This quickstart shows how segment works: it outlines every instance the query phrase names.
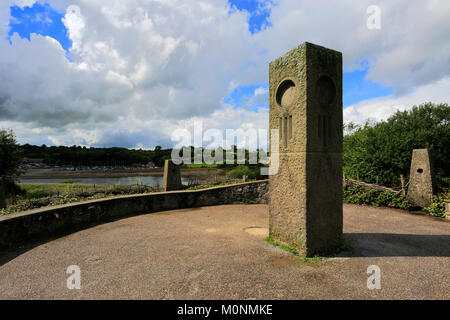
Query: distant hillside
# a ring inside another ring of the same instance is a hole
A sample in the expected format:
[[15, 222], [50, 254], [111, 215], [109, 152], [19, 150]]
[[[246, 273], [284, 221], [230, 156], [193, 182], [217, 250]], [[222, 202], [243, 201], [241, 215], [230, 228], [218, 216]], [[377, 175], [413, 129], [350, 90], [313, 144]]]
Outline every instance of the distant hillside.
[[163, 166], [165, 160], [171, 158], [171, 149], [162, 149], [158, 147], [153, 150], [132, 150], [124, 148], [91, 148], [76, 146], [69, 147], [61, 146], [54, 146], [50, 147], [44, 146], [35, 146], [27, 144], [20, 146], [21, 153], [23, 158], [32, 159], [36, 159], [43, 162], [48, 165], [60, 165], [83, 166], [131, 166], [135, 164], [146, 164], [152, 162], [159, 167]]

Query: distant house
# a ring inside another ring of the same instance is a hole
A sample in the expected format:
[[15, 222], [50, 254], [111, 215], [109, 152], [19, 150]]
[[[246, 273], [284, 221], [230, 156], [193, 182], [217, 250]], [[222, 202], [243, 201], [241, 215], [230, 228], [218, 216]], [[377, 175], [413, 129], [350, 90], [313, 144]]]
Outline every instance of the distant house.
[[22, 160], [21, 169], [26, 169], [24, 170], [33, 169], [39, 169], [48, 168], [48, 166], [44, 164], [45, 160], [43, 159], [24, 158]]
[[45, 159], [37, 159], [27, 158], [23, 158], [22, 162], [24, 163], [22, 164], [44, 164]]
[[154, 162], [151, 161], [146, 164], [146, 168], [155, 168], [156, 167]]

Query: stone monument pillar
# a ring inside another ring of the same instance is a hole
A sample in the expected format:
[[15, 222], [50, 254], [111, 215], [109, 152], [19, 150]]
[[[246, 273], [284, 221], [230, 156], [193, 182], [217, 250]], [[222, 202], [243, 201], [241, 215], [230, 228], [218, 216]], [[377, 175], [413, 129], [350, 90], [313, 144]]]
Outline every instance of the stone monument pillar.
[[434, 183], [433, 178], [433, 172], [432, 161], [428, 149], [414, 149], [413, 152], [410, 173], [409, 185], [407, 198], [414, 206], [427, 207], [431, 205], [433, 200]]
[[279, 169], [277, 174], [270, 177], [269, 231], [273, 239], [294, 247], [303, 255], [310, 256], [319, 250], [326, 249], [341, 241], [343, 230], [343, 179], [342, 166], [343, 120], [342, 97], [342, 53], [306, 42], [270, 63], [270, 129], [279, 129]]
[[165, 163], [164, 169], [163, 186], [164, 191], [169, 191], [178, 190], [180, 189], [182, 185], [181, 180], [180, 167], [176, 165], [170, 160], [166, 160]]

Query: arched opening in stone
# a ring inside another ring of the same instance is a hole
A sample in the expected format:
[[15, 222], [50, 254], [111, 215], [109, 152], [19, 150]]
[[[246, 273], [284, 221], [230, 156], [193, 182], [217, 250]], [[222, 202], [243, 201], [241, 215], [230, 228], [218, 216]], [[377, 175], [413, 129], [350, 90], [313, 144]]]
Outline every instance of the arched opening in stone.
[[291, 112], [292, 112], [291, 108], [295, 105], [297, 97], [298, 97], [295, 84], [292, 80], [284, 80], [279, 86], [276, 93], [276, 101], [278, 105], [282, 109], [281, 114], [279, 127], [280, 129], [280, 138], [283, 143], [284, 148], [287, 148], [288, 142], [292, 137], [292, 124], [293, 119]]
[[288, 109], [294, 104], [295, 94], [295, 85], [293, 81], [291, 80], [286, 80], [282, 82], [278, 88], [276, 95], [276, 103], [284, 109]]

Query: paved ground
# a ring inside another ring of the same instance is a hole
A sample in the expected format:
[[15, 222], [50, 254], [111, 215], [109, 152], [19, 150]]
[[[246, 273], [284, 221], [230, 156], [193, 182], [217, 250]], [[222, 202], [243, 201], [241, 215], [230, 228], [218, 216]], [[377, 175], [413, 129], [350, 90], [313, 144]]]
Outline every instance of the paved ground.
[[[261, 228], [268, 226], [268, 207], [263, 205], [232, 205], [165, 212], [134, 217], [94, 227], [44, 244], [9, 252], [0, 257], [0, 299], [170, 299], [437, 299], [450, 299], [450, 223], [427, 217], [413, 215], [394, 210], [344, 205], [344, 229], [346, 241], [354, 247], [354, 252], [327, 259], [315, 266], [302, 263], [293, 256], [262, 241], [268, 231]], [[78, 265], [81, 269], [81, 290], [68, 290], [66, 268], [71, 265]], [[367, 290], [367, 267], [377, 264], [381, 270], [381, 290]]]

